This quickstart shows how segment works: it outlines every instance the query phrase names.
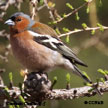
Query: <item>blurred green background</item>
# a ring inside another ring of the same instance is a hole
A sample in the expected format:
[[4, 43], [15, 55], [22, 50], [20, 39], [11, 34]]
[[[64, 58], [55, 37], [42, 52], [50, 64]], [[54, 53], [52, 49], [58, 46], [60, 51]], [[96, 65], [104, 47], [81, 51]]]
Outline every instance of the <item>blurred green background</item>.
[[[80, 52], [78, 53], [78, 57], [85, 62], [88, 66], [88, 68], [80, 67], [78, 67], [82, 70], [87, 72], [91, 79], [95, 82], [97, 78], [104, 77], [99, 73], [96, 71], [100, 68], [106, 70], [108, 70], [108, 29], [103, 32], [97, 31], [95, 35], [91, 35], [90, 30], [88, 33], [87, 31], [74, 34], [70, 35], [70, 42], [66, 43], [66, 37], [61, 38], [67, 45], [74, 49], [74, 52], [77, 52], [77, 49], [80, 49]], [[108, 26], [108, 0], [102, 0], [102, 6], [99, 5], [99, 0], [95, 0], [89, 5], [90, 9], [90, 10], [89, 14], [86, 13], [86, 9], [87, 7], [82, 8], [79, 12], [80, 20], [78, 21], [75, 20], [75, 15], [73, 15], [65, 19], [57, 25], [57, 26], [61, 28], [66, 27], [72, 30], [75, 28], [82, 28], [81, 24], [85, 22], [89, 27], [95, 27], [97, 22], [101, 22], [100, 23], [105, 26]], [[84, 108], [88, 107], [89, 108], [107, 108], [108, 106], [108, 93], [106, 93], [101, 97], [97, 95], [93, 97], [86, 97], [73, 100], [59, 100], [47, 101], [45, 106], [41, 106], [41, 108], [64, 108], [68, 107], [69, 108], [73, 107], [80, 108], [80, 107]], [[2, 75], [5, 84], [8, 85], [9, 83], [8, 73], [11, 72], [13, 73], [14, 86], [20, 84], [18, 83], [23, 81], [23, 77], [19, 73], [22, 68], [20, 64], [17, 61], [12, 54], [12, 52], [11, 51], [8, 57], [9, 61], [7, 63], [0, 59], [0, 68], [4, 68], [7, 70]], [[76, 8], [83, 4], [85, 0], [52, 0], [56, 5], [55, 7], [58, 11], [59, 14], [67, 13], [71, 11], [65, 4], [68, 2], [73, 5], [74, 8]], [[61, 89], [66, 87], [66, 75], [68, 71], [61, 69], [57, 69], [52, 72], [48, 73], [49, 77], [49, 78], [52, 82], [54, 76], [57, 76], [58, 81], [55, 87], [57, 89], [61, 88]], [[48, 24], [49, 20], [50, 22], [49, 15], [47, 8], [45, 8], [40, 11], [39, 10], [38, 17], [39, 21]], [[83, 80], [80, 78], [70, 73], [71, 77], [71, 86], [72, 88], [77, 87], [79, 87], [83, 86]], [[0, 37], [0, 54], [2, 54], [3, 55], [5, 51], [5, 47], [9, 42], [6, 38]], [[7, 11], [7, 14], [3, 17], [4, 21], [8, 19], [10, 15], [14, 14], [13, 13], [18, 11], [14, 6], [10, 6]], [[29, 1], [25, 0], [21, 5], [21, 11], [22, 11], [29, 14]], [[85, 105], [83, 101], [102, 101], [105, 103], [101, 105], [95, 104], [90, 104]], [[6, 29], [9, 34], [9, 28], [1, 22], [0, 25], [0, 30]], [[98, 37], [101, 37], [100, 41], [95, 44], [94, 44], [96, 40]], [[91, 42], [93, 42], [93, 45], [88, 46], [90, 45], [87, 44]], [[104, 43], [101, 45], [100, 42]], [[92, 39], [93, 41], [88, 41]], [[102, 37], [106, 37], [105, 39]]]

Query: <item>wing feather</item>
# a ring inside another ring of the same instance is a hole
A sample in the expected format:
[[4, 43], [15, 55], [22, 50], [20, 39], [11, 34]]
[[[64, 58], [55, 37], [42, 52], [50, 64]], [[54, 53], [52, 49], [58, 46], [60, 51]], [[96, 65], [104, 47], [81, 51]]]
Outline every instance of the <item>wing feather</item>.
[[[35, 41], [53, 50], [55, 50], [62, 54], [65, 58], [69, 59], [72, 63], [76, 64], [80, 64], [80, 65], [88, 67], [87, 66], [87, 65], [79, 59], [77, 57], [69, 47], [68, 47], [58, 38], [56, 33], [52, 31], [49, 35], [47, 31], [47, 33], [44, 33], [44, 32], [40, 34], [40, 33], [36, 31], [39, 29], [35, 29], [36, 27], [36, 25], [34, 26], [35, 28], [32, 30], [30, 28], [29, 32], [33, 37], [34, 35], [34, 41]], [[44, 29], [40, 27], [41, 32], [42, 30]], [[49, 28], [51, 29], [49, 30], [54, 30], [52, 28], [48, 27]]]

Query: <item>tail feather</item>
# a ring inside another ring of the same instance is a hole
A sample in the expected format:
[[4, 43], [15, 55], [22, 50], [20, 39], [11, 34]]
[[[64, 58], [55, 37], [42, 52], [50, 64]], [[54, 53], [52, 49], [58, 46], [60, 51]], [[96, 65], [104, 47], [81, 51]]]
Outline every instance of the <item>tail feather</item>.
[[74, 70], [77, 75], [81, 77], [86, 81], [90, 83], [92, 83], [92, 81], [85, 76], [77, 67], [77, 66], [74, 65]]

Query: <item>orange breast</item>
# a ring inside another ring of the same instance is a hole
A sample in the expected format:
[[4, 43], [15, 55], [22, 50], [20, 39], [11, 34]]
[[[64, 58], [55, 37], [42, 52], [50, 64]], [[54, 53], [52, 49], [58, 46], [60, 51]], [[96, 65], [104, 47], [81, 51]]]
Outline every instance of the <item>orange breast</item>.
[[11, 42], [13, 53], [19, 61], [24, 67], [29, 69], [33, 71], [37, 71], [35, 70], [39, 71], [48, 70], [51, 68], [55, 67], [56, 62], [61, 60], [58, 60], [62, 57], [60, 57], [61, 55], [57, 52], [52, 50], [40, 44], [39, 44], [33, 40], [32, 41], [32, 37], [29, 33], [27, 36], [27, 32], [24, 32], [13, 36], [11, 36], [10, 40]]

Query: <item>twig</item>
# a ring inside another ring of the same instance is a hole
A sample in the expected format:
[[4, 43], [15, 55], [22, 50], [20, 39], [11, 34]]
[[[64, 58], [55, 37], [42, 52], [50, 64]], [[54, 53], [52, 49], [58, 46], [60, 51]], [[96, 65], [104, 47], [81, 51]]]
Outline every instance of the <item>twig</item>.
[[53, 15], [52, 9], [48, 6], [47, 0], [44, 0], [44, 2], [49, 11], [50, 17], [54, 22], [55, 20], [55, 19]]
[[65, 17], [63, 17], [59, 18], [56, 22], [55, 20], [54, 23], [59, 23], [60, 22], [71, 15], [76, 13], [77, 12], [82, 8], [87, 5], [94, 0], [88, 0], [90, 1], [86, 2], [79, 7], [75, 9], [71, 12], [65, 15]]
[[30, 2], [32, 5], [31, 16], [32, 14], [31, 19], [32, 17], [33, 21], [36, 15], [36, 10], [38, 1], [36, 0], [30, 0]]
[[36, 9], [38, 10], [36, 11], [39, 11], [45, 7], [47, 5], [44, 4]]
[[7, 58], [9, 54], [11, 47], [11, 45], [9, 44], [5, 47], [5, 51], [4, 55], [1, 55], [0, 53], [0, 59], [5, 60], [3, 61], [8, 62], [8, 58]]
[[1, 30], [0, 33], [0, 37], [7, 37], [5, 38], [9, 39], [9, 35], [8, 32], [7, 34], [5, 30]]
[[[77, 29], [73, 31], [70, 31], [66, 33], [59, 35], [59, 37], [61, 37], [72, 34], [84, 31], [86, 31], [99, 30], [101, 28], [99, 27], [94, 27], [92, 28], [88, 27], [84, 29]], [[104, 26], [102, 26], [104, 30], [108, 29], [108, 27]]]
[[3, 0], [2, 1], [0, 4], [0, 10], [3, 10], [0, 14], [1, 19], [6, 13], [7, 8], [8, 9], [10, 5], [14, 5], [16, 7], [20, 10], [20, 6], [23, 0], [7, 0], [3, 1]]

